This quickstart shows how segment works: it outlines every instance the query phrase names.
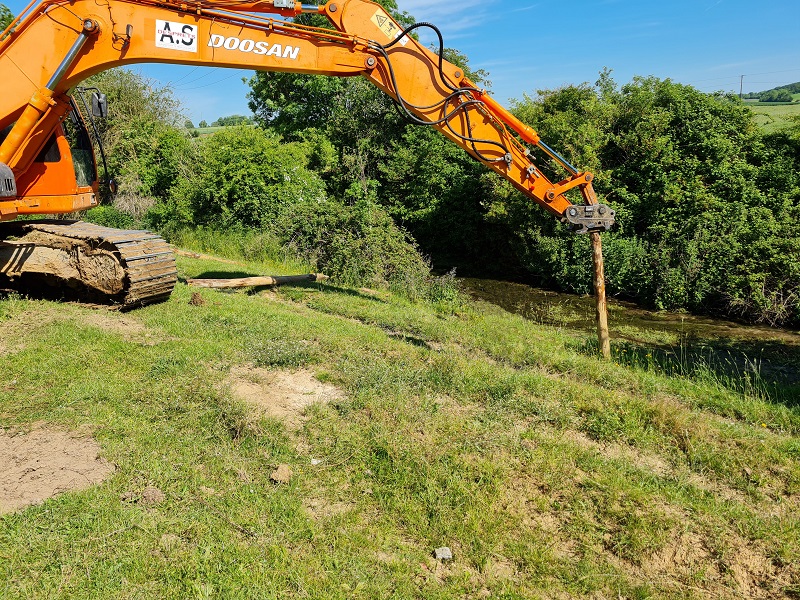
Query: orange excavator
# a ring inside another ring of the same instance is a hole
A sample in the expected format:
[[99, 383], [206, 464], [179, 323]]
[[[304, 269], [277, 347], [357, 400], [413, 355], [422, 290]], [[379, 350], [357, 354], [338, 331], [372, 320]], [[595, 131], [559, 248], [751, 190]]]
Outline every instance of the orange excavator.
[[[542, 141], [536, 131], [520, 121], [465, 76], [462, 70], [442, 58], [441, 33], [427, 22], [403, 28], [380, 5], [366, 0], [334, 0], [318, 7], [287, 0], [34, 0], [0, 36], [0, 221], [7, 221], [0, 230], [0, 277], [17, 288], [44, 284], [75, 288], [129, 307], [168, 298], [177, 278], [173, 253], [163, 239], [149, 232], [116, 230], [78, 221], [30, 220], [29, 215], [65, 214], [97, 206], [99, 185], [93, 146], [74, 92], [87, 77], [109, 68], [143, 62], [157, 62], [365, 78], [389, 95], [411, 122], [431, 126], [513, 184], [516, 189], [580, 233], [605, 231], [614, 223], [614, 211], [596, 201], [591, 173], [581, 172]], [[434, 30], [441, 41], [438, 52], [428, 49], [410, 34], [423, 26]], [[333, 29], [304, 26], [290, 19], [304, 13], [318, 13], [328, 18]], [[534, 153], [565, 171], [563, 181], [549, 181], [534, 161]], [[94, 90], [90, 114], [102, 116], [107, 109], [103, 95]], [[574, 203], [565, 195], [571, 190], [578, 190], [583, 202]]]

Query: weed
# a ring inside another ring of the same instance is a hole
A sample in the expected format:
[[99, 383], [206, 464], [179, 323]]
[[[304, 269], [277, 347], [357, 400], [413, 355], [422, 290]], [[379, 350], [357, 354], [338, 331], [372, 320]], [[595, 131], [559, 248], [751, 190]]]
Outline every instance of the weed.
[[305, 340], [299, 340], [280, 338], [270, 338], [250, 343], [245, 352], [254, 366], [263, 367], [296, 368], [309, 364], [315, 360], [315, 356], [311, 343]]

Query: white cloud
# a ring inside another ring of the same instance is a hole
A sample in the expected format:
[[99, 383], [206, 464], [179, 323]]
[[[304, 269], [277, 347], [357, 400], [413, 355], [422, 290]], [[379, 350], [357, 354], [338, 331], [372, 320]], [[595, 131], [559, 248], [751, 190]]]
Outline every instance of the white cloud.
[[526, 6], [522, 7], [511, 10], [511, 12], [519, 12], [531, 10], [539, 7], [541, 5], [537, 4], [533, 4]]
[[461, 32], [479, 27], [496, 12], [498, 0], [462, 0], [458, 2], [451, 0], [402, 0], [399, 4], [401, 10], [410, 13], [418, 21], [426, 21], [432, 23], [444, 31], [453, 32]]
[[417, 15], [429, 14], [438, 16], [454, 14], [458, 14], [462, 15], [468, 12], [475, 10], [475, 7], [485, 7], [488, 5], [497, 4], [497, 0], [461, 0], [459, 3], [452, 0], [401, 0], [399, 8], [412, 14]]

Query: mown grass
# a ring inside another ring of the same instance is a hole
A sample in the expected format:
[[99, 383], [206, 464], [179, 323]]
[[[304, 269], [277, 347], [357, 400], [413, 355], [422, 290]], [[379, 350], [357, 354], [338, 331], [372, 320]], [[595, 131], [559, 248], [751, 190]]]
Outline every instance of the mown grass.
[[746, 103], [755, 114], [756, 121], [761, 128], [768, 132], [773, 132], [781, 130], [796, 124], [798, 116], [800, 116], [800, 103], [786, 104], [760, 103], [750, 103]]
[[205, 137], [213, 135], [218, 132], [233, 127], [238, 127], [234, 125], [235, 126], [215, 126], [199, 127], [187, 128], [187, 131], [191, 132], [196, 137]]
[[[800, 593], [800, 413], [796, 407], [727, 380], [704, 378], [692, 370], [668, 372], [637, 360], [619, 360], [626, 346], [615, 343], [616, 361], [602, 363], [591, 352], [593, 334], [540, 325], [486, 304], [455, 300], [416, 303], [390, 293], [317, 285], [257, 293], [198, 292], [203, 302], [189, 303], [195, 291], [180, 283], [169, 302], [122, 315], [13, 297], [0, 301], [0, 420], [3, 427], [27, 428], [39, 422], [66, 429], [90, 428], [117, 469], [109, 481], [83, 492], [71, 492], [0, 519], [0, 597], [109, 598], [619, 598], [792, 597]], [[272, 369], [306, 368], [345, 391], [343, 398], [310, 408], [300, 430], [260, 416], [234, 397], [227, 382], [231, 369], [242, 364]], [[278, 272], [288, 266], [240, 260], [238, 264], [180, 257], [179, 270], [183, 279], [211, 272]], [[167, 497], [151, 507], [121, 499], [156, 485]], [[295, 472], [289, 484], [277, 485], [268, 480], [274, 466], [286, 463]], [[430, 553], [440, 545], [452, 548], [455, 561], [437, 564]]]
[[226, 126], [210, 126], [205, 128], [197, 127], [189, 130], [198, 135], [198, 137], [204, 137], [212, 135], [227, 128]]

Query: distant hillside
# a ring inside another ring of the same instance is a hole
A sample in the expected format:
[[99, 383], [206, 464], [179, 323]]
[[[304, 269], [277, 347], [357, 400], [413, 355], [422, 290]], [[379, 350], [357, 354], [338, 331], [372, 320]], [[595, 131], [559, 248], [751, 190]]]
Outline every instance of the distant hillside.
[[764, 102], [792, 102], [797, 100], [797, 95], [800, 94], [800, 81], [760, 92], [754, 92], [744, 95], [744, 99], [757, 100]]

